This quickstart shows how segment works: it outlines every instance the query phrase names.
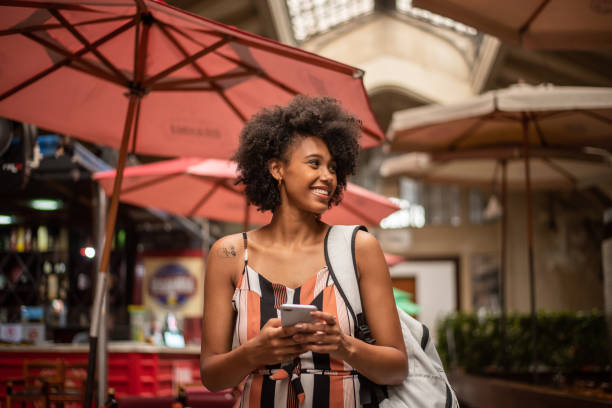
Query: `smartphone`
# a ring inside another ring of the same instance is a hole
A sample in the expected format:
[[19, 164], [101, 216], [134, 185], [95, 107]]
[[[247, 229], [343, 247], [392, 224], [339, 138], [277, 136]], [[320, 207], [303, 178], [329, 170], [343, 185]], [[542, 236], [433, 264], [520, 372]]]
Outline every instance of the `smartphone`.
[[281, 320], [282, 326], [290, 326], [301, 322], [310, 323], [314, 320], [310, 314], [313, 311], [317, 311], [316, 306], [312, 305], [290, 304], [281, 304]]

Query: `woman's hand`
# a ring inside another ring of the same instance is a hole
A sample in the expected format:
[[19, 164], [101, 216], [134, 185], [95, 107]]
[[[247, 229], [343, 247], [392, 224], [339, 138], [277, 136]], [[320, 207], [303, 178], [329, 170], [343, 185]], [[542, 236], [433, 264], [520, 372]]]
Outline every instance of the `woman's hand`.
[[304, 330], [292, 336], [294, 341], [306, 344], [308, 350], [318, 353], [327, 353], [336, 358], [346, 360], [351, 352], [351, 346], [348, 338], [341, 330], [335, 317], [331, 314], [325, 312], [317, 311], [310, 314], [318, 321], [314, 323], [303, 324]]
[[258, 367], [274, 364], [292, 360], [308, 350], [308, 345], [302, 343], [293, 338], [297, 333], [301, 333], [305, 329], [304, 324], [298, 324], [286, 327], [282, 327], [280, 318], [272, 318], [267, 321], [260, 331], [257, 336], [245, 344], [248, 349], [248, 354], [251, 365]]

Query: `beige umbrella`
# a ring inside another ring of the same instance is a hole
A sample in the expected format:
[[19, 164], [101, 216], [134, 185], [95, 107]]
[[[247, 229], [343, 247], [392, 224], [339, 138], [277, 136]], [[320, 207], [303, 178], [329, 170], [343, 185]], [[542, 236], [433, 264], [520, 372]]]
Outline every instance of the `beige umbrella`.
[[[440, 183], [473, 186], [484, 188], [499, 187], [505, 182], [509, 191], [525, 191], [525, 171], [523, 150], [517, 147], [509, 148], [504, 147], [439, 153], [411, 153], [387, 159], [381, 164], [380, 173], [383, 177], [402, 175], [430, 183]], [[529, 152], [530, 164], [531, 188], [537, 190], [565, 190], [582, 189], [595, 186], [605, 189], [612, 179], [612, 164], [606, 156], [564, 149], [531, 148]], [[502, 178], [502, 170], [505, 165], [506, 177]]]
[[539, 49], [610, 49], [612, 42], [612, 2], [605, 0], [525, 0], [503, 1], [477, 0], [413, 0], [412, 5], [456, 20], [499, 38], [503, 41], [513, 45], [521, 45], [526, 48]]
[[527, 216], [527, 240], [533, 340], [533, 360], [536, 361], [535, 350], [536, 333], [535, 302], [531, 190], [531, 150], [541, 148], [567, 150], [587, 147], [591, 149], [612, 150], [612, 88], [566, 87], [517, 85], [506, 89], [492, 91], [463, 102], [446, 105], [432, 105], [394, 113], [387, 135], [392, 151], [425, 151], [439, 154], [484, 148], [513, 147], [522, 149], [522, 157], [524, 164]]

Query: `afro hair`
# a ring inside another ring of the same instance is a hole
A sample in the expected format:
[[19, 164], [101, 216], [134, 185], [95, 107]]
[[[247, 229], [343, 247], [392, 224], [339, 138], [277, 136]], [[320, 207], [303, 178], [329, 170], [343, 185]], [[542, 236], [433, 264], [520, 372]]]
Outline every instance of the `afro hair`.
[[347, 181], [347, 176], [354, 174], [359, 150], [359, 141], [361, 122], [342, 108], [337, 100], [327, 97], [310, 97], [298, 95], [285, 107], [278, 106], [260, 111], [247, 122], [241, 133], [239, 147], [233, 158], [238, 164], [239, 175], [236, 183], [244, 184], [248, 201], [261, 211], [274, 210], [281, 204], [280, 190], [277, 182], [267, 169], [267, 164], [272, 158], [288, 162], [287, 152], [296, 140], [309, 136], [321, 137], [336, 163], [337, 188], [330, 200], [330, 205], [340, 203]]

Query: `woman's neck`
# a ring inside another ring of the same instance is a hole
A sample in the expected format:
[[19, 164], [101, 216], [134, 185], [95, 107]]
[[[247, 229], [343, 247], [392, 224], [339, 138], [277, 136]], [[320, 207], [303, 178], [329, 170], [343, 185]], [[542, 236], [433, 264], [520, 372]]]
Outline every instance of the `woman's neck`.
[[264, 228], [273, 242], [291, 246], [296, 245], [300, 246], [319, 243], [321, 235], [327, 230], [327, 225], [320, 221], [319, 217], [315, 214], [302, 211], [295, 209], [287, 209], [280, 206], [274, 213], [271, 222]]

